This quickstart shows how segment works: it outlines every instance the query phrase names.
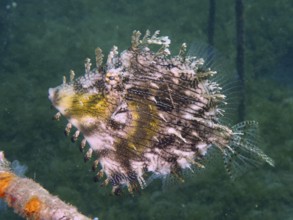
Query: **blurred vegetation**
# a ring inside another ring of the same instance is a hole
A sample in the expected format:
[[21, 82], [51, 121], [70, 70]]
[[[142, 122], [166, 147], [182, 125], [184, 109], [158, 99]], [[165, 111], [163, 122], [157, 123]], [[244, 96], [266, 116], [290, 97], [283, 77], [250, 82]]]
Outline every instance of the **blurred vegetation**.
[[[33, 178], [51, 192], [77, 207], [84, 213], [90, 216], [97, 216], [101, 219], [261, 219], [293, 219], [293, 188], [291, 187], [293, 180], [293, 141], [292, 134], [293, 114], [293, 74], [292, 65], [293, 47], [292, 43], [293, 29], [291, 18], [293, 11], [293, 2], [289, 0], [250, 0], [244, 1], [245, 6], [246, 74], [246, 117], [260, 122], [263, 144], [262, 148], [276, 161], [276, 168], [271, 168], [266, 166], [249, 173], [235, 182], [230, 181], [224, 171], [221, 161], [217, 159], [211, 162], [207, 170], [195, 176], [185, 183], [167, 191], [162, 191], [158, 181], [151, 185], [139, 195], [132, 197], [126, 194], [121, 197], [110, 196], [110, 187], [104, 189], [91, 181], [93, 174], [90, 170], [90, 164], [85, 164], [76, 144], [72, 144], [68, 138], [64, 138], [63, 131], [66, 121], [54, 122], [50, 119], [56, 112], [50, 109], [47, 93], [48, 88], [60, 84], [63, 75], [74, 69], [78, 75], [83, 73], [83, 62], [86, 57], [94, 58], [94, 49], [98, 46], [106, 52], [115, 44], [121, 49], [129, 47], [132, 30], [161, 30], [162, 35], [169, 35], [173, 43], [172, 50], [177, 54], [177, 49], [182, 42], [207, 41], [208, 1], [177, 0], [161, 1], [150, 0], [146, 1], [125, 0], [107, 1], [85, 0], [81, 1], [73, 0], [56, 1], [42, 0], [27, 0], [23, 1], [1, 0], [0, 5], [0, 104], [0, 150], [4, 150], [9, 160], [18, 160], [30, 167], [27, 176]], [[234, 1], [222, 0], [217, 3], [214, 45], [232, 64], [235, 58], [235, 40]], [[20, 219], [10, 210], [1, 209], [0, 219]], [[234, 68], [233, 64], [228, 67]]]

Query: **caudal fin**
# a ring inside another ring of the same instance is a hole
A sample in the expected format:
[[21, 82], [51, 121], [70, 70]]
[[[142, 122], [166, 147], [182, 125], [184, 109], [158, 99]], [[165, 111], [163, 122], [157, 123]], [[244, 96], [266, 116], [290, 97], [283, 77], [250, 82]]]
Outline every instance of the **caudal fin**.
[[244, 173], [249, 169], [259, 166], [264, 163], [268, 163], [269, 165], [274, 166], [274, 161], [261, 150], [257, 147], [259, 144], [258, 137], [257, 133], [258, 123], [254, 121], [245, 121], [237, 124], [232, 127], [233, 135], [228, 146], [224, 150], [224, 159], [225, 167], [229, 175], [234, 179], [240, 176]]

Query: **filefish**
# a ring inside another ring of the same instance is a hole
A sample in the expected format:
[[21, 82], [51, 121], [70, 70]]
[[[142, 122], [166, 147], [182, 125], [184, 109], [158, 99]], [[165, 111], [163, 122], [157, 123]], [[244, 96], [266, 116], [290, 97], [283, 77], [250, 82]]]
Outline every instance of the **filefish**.
[[[64, 131], [68, 136], [73, 126], [77, 129], [73, 135], [71, 140], [76, 141], [81, 133], [84, 138], [81, 142], [81, 150], [85, 149], [88, 142], [89, 147], [85, 155], [86, 161], [94, 156], [93, 169], [100, 168], [95, 177], [97, 181], [105, 176], [104, 185], [111, 184], [113, 193], [119, 195], [123, 187], [127, 187], [130, 193], [146, 187], [149, 179], [173, 176], [182, 181], [182, 172], [195, 168], [204, 169], [202, 161], [209, 153], [209, 149], [216, 148], [222, 153], [226, 170], [233, 178], [247, 168], [265, 162], [273, 167], [274, 163], [257, 145], [254, 136], [257, 123], [253, 121], [246, 121], [230, 126], [222, 122], [225, 112], [223, 106], [228, 104], [226, 94], [223, 94], [221, 85], [216, 79], [217, 72], [207, 65], [207, 61], [199, 57], [187, 55], [186, 50], [187, 46], [184, 42], [179, 51], [178, 55], [172, 56], [169, 47], [171, 42], [168, 36], [159, 36], [159, 30], [152, 35], [148, 30], [142, 38], [140, 31], [133, 31], [130, 48], [119, 53], [117, 47], [113, 46], [104, 64], [104, 56], [100, 47], [95, 50], [96, 60], [94, 69], [88, 57], [85, 61], [85, 74], [74, 80], [75, 71], [70, 71], [70, 81], [66, 83], [66, 77], [63, 78], [63, 84], [49, 90], [49, 98], [52, 104], [59, 112], [53, 117], [58, 120], [62, 114], [69, 122]], [[156, 51], [152, 49], [158, 47]]]

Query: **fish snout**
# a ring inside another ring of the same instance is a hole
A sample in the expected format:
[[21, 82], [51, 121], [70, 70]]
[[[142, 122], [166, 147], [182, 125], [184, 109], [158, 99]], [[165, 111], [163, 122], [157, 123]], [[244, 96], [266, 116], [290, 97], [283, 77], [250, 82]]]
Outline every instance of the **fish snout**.
[[56, 95], [56, 89], [54, 88], [49, 88], [48, 93], [48, 97], [49, 99], [52, 103], [53, 105]]

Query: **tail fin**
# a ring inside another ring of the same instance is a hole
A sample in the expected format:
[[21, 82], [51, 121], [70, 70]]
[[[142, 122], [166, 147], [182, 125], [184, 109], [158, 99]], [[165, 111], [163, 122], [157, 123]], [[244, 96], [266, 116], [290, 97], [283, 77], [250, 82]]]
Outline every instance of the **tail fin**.
[[233, 135], [232, 139], [230, 141], [229, 145], [224, 151], [224, 159], [225, 167], [229, 175], [234, 179], [245, 173], [248, 169], [259, 166], [265, 162], [274, 167], [274, 161], [269, 157], [260, 149], [256, 146], [259, 146], [257, 134], [258, 123], [254, 121], [245, 121], [237, 124], [232, 127]]

